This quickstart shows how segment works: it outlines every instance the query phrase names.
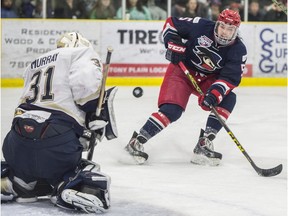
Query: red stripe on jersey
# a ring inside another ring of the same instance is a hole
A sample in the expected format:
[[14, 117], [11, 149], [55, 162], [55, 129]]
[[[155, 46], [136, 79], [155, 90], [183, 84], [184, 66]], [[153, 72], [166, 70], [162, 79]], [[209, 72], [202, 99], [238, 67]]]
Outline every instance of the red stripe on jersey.
[[151, 116], [154, 120], [155, 121], [159, 124], [164, 128], [168, 126], [170, 124], [170, 120], [162, 113], [160, 112], [156, 112], [158, 113], [152, 113], [152, 116]]
[[225, 80], [217, 79], [219, 80], [214, 81], [217, 82], [223, 82], [224, 83], [231, 89], [235, 88], [236, 86]]
[[175, 32], [176, 30], [176, 29], [173, 22], [171, 17], [167, 18], [162, 30], [163, 30], [164, 33], [167, 29], [168, 28], [170, 28], [174, 30]]
[[218, 85], [222, 86], [225, 90], [224, 95], [226, 95], [232, 90], [236, 87], [236, 86], [230, 83], [225, 80], [221, 80], [219, 79], [215, 81], [212, 85]]
[[230, 112], [227, 110], [221, 107], [216, 107], [216, 109], [219, 115], [223, 118], [225, 119], [223, 120], [227, 120], [230, 115]]

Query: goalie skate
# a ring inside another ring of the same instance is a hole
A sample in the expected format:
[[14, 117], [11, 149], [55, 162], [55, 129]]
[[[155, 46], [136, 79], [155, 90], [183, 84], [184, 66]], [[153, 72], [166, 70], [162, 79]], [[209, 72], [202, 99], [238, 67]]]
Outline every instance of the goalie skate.
[[205, 130], [201, 129], [199, 140], [196, 146], [193, 151], [193, 154], [191, 159], [191, 163], [202, 165], [216, 166], [219, 165], [222, 158], [222, 154], [214, 151], [213, 143], [212, 142], [209, 138], [204, 136], [204, 131]]
[[61, 193], [61, 197], [63, 201], [73, 206], [78, 209], [81, 209], [87, 213], [103, 213], [107, 211], [104, 207], [104, 206], [100, 199], [94, 195], [80, 192], [70, 189], [66, 189]]
[[133, 158], [137, 164], [143, 164], [147, 161], [148, 157], [148, 154], [144, 152], [144, 148], [142, 143], [137, 139], [138, 133], [136, 132], [134, 132], [132, 137], [129, 142], [125, 148], [125, 149]]

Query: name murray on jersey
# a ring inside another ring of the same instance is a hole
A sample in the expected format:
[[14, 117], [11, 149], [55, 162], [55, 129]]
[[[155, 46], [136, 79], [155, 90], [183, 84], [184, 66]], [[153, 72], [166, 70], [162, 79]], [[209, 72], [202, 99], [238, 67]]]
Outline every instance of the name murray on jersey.
[[48, 64], [52, 62], [55, 62], [57, 59], [59, 53], [54, 53], [56, 54], [46, 56], [41, 58], [39, 58], [35, 60], [31, 63], [31, 69], [32, 69]]

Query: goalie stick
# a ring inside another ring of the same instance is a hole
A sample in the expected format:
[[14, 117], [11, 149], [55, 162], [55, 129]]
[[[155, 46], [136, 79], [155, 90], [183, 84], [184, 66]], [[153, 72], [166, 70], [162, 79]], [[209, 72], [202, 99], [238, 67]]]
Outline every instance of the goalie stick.
[[99, 117], [101, 112], [103, 100], [105, 91], [106, 81], [110, 64], [111, 57], [113, 50], [113, 48], [109, 46], [107, 49], [106, 61], [103, 72], [103, 76], [101, 88], [100, 94], [98, 102], [98, 105], [96, 111], [96, 116], [98, 116]]
[[[257, 173], [261, 176], [268, 177], [277, 175], [281, 173], [283, 168], [283, 165], [281, 164], [273, 168], [267, 169], [262, 169], [257, 166], [254, 162], [240, 143], [233, 133], [222, 119], [215, 108], [216, 107], [211, 106], [211, 109], [212, 111], [215, 115], [218, 120], [225, 129], [239, 149], [243, 154], [252, 166]], [[194, 78], [189, 72], [185, 65], [184, 66], [183, 62], [179, 62], [179, 65], [182, 70], [186, 75], [191, 82], [194, 87], [200, 95], [203, 95], [203, 93], [201, 89]]]
[[[101, 88], [97, 106], [96, 111], [96, 116], [99, 117], [100, 115], [103, 103], [103, 100], [105, 92], [106, 81], [110, 64], [111, 57], [113, 50], [113, 48], [109, 46], [107, 49], [107, 52], [105, 65], [103, 71], [103, 76]], [[94, 131], [91, 131], [91, 136], [90, 144], [91, 146], [87, 155], [87, 159], [90, 160], [92, 160], [93, 155], [95, 146], [97, 145], [96, 135]]]

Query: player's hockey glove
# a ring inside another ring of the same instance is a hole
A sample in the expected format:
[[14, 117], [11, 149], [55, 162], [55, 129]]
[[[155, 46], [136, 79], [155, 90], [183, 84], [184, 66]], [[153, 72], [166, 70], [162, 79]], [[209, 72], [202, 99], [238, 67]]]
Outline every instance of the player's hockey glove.
[[185, 60], [185, 55], [186, 47], [184, 43], [183, 43], [181, 38], [179, 37], [173, 37], [175, 38], [171, 38], [168, 42], [167, 45], [166, 49], [167, 47], [165, 58], [170, 61], [170, 62], [174, 64], [178, 64], [181, 61]]
[[205, 95], [201, 95], [198, 99], [198, 103], [200, 107], [201, 106], [202, 109], [206, 111], [210, 111], [212, 106], [214, 107], [221, 101], [218, 101], [216, 95], [217, 95], [218, 91], [214, 89], [210, 91], [208, 91]]

